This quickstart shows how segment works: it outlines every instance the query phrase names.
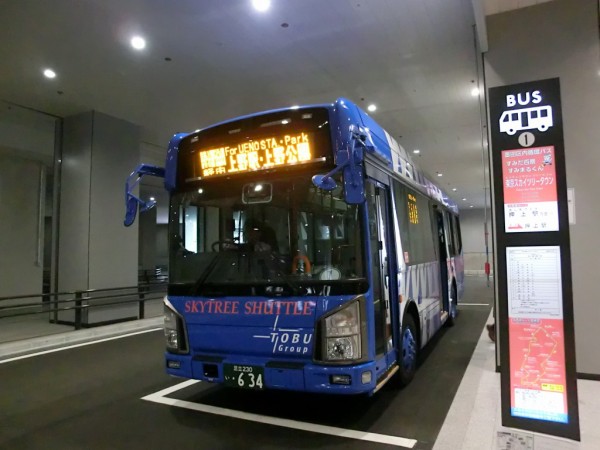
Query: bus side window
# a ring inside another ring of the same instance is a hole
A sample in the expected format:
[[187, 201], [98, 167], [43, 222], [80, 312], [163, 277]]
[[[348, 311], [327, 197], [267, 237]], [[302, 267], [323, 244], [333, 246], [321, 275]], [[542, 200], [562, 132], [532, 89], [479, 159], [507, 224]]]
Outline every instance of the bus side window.
[[510, 120], [510, 114], [505, 114], [503, 120], [501, 121], [505, 122], [509, 122]]
[[512, 113], [511, 116], [511, 120], [513, 121], [517, 121], [518, 119], [518, 113]]
[[456, 236], [454, 227], [453, 216], [449, 214], [446, 215], [448, 225], [449, 227], [449, 239], [448, 246], [450, 250], [450, 256], [456, 256], [457, 252], [456, 251]]
[[462, 251], [462, 241], [460, 227], [460, 222], [458, 217], [457, 216], [453, 216], [453, 220], [455, 224], [454, 230], [455, 232], [456, 241], [457, 245], [456, 246], [457, 254], [460, 254]]
[[538, 117], [538, 111], [534, 110], [532, 111], [531, 112], [531, 118], [534, 119]]
[[547, 109], [542, 109], [540, 112], [540, 117], [547, 117], [548, 112]]

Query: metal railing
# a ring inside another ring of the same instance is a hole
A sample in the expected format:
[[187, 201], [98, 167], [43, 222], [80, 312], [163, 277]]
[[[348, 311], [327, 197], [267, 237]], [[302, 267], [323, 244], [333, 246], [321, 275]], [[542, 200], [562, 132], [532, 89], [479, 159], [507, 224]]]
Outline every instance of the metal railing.
[[[166, 294], [167, 282], [162, 280], [141, 283], [136, 286], [131, 286], [100, 289], [80, 290], [74, 291], [0, 297], [0, 319], [49, 314], [49, 323], [66, 324], [73, 325], [76, 331], [87, 325], [86, 318], [87, 312], [95, 308], [108, 308], [137, 303], [137, 317], [131, 317], [113, 320], [113, 322], [124, 320], [144, 319], [146, 314], [146, 301], [160, 299]], [[73, 321], [68, 316], [65, 321], [64, 313], [73, 314]]]

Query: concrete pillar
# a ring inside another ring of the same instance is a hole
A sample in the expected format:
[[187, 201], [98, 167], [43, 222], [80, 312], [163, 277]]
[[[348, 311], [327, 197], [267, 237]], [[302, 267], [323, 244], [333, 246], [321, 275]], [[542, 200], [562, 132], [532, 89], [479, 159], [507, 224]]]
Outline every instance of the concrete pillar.
[[[138, 283], [138, 222], [127, 228], [123, 226], [124, 210], [124, 181], [139, 162], [139, 126], [93, 111], [68, 117], [64, 120], [61, 183], [58, 279], [58, 291], [68, 291], [133, 286]], [[92, 308], [84, 319], [87, 323], [106, 322], [137, 316], [134, 303], [120, 307]]]
[[156, 249], [157, 239], [157, 209], [153, 208], [138, 215], [139, 227], [139, 259], [140, 269], [153, 276], [157, 263], [156, 264], [157, 253]]

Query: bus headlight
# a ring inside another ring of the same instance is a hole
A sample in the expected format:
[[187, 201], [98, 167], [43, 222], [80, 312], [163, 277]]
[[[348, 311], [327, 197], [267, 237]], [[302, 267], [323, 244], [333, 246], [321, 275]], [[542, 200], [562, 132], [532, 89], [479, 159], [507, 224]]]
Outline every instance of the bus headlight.
[[336, 361], [340, 362], [358, 360], [362, 358], [362, 328], [360, 306], [359, 301], [354, 301], [347, 306], [324, 319], [323, 335], [325, 340], [324, 345], [323, 359], [326, 361]]
[[184, 332], [183, 319], [175, 310], [167, 299], [165, 297], [164, 304], [164, 331], [167, 350], [174, 353], [187, 353], [187, 344]]

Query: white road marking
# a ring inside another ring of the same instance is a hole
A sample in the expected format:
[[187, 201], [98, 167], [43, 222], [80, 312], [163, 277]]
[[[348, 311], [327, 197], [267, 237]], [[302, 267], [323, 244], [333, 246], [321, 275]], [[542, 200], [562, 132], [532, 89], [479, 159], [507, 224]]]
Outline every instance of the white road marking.
[[47, 354], [61, 351], [85, 346], [113, 340], [120, 339], [137, 335], [156, 331], [163, 330], [163, 327], [160, 327], [126, 334], [103, 339], [86, 342], [48, 350], [43, 351], [35, 353], [23, 355], [3, 360], [0, 360], [0, 364], [6, 363], [19, 360]]
[[187, 380], [187, 381], [146, 396], [141, 399], [169, 406], [179, 407], [205, 413], [288, 428], [346, 438], [385, 444], [408, 448], [412, 448], [417, 444], [417, 440], [381, 434], [358, 431], [291, 420], [245, 412], [181, 400], [165, 397], [167, 395], [190, 386], [198, 382], [198, 380]]

